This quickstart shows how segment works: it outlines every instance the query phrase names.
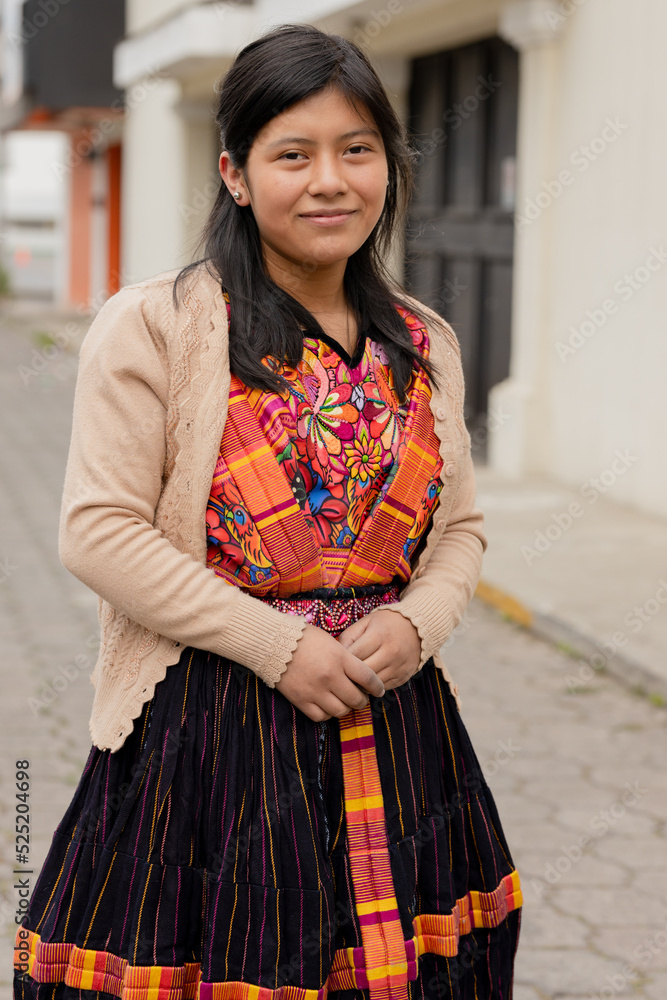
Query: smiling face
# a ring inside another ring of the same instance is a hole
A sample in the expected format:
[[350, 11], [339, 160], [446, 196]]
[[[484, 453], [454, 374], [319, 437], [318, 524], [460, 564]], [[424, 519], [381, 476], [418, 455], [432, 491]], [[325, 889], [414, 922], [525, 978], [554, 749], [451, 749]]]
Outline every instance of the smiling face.
[[[329, 295], [335, 295], [335, 287], [341, 283], [347, 260], [366, 240], [380, 218], [385, 201], [388, 181], [388, 166], [381, 135], [363, 107], [363, 117], [352, 108], [337, 89], [329, 89], [310, 96], [270, 120], [255, 137], [244, 171], [238, 171], [232, 166], [226, 150], [220, 156], [220, 173], [231, 192], [240, 191], [239, 205], [250, 205], [258, 227], [267, 268], [273, 280], [296, 287], [310, 279], [325, 282]], [[312, 217], [313, 212], [329, 213], [334, 210], [346, 214], [327, 218]]]

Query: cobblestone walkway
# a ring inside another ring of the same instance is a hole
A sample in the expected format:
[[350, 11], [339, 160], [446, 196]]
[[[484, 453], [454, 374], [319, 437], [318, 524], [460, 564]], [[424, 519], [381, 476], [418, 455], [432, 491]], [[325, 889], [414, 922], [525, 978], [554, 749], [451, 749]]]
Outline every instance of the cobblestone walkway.
[[524, 902], [521, 937], [517, 956], [515, 1000], [609, 1000], [613, 997], [667, 999], [667, 768], [667, 712], [623, 688], [615, 680], [598, 675], [585, 687], [575, 685], [580, 665], [565, 654], [500, 618], [499, 614], [473, 598], [461, 625], [444, 649], [445, 659], [458, 683], [463, 701], [462, 713], [494, 797], [523, 884]]
[[[445, 647], [445, 659], [459, 685], [463, 701], [463, 716], [492, 790], [523, 884], [525, 901], [514, 1000], [566, 1000], [631, 996], [641, 1000], [667, 999], [667, 768], [667, 713], [599, 674], [583, 688], [572, 683], [579, 666], [562, 652], [529, 635], [474, 598], [460, 627]], [[70, 427], [77, 344], [86, 321], [61, 339], [64, 346], [50, 352], [42, 332], [64, 330], [66, 321], [26, 320], [0, 323], [2, 410], [0, 425], [0, 517], [4, 528], [0, 552], [0, 625], [2, 688], [0, 803], [0, 983], [3, 997], [10, 995], [11, 958], [18, 894], [15, 884], [15, 761], [29, 759], [31, 824], [29, 879], [32, 886], [54, 831], [73, 793], [90, 746], [87, 724], [94, 691], [89, 682], [97, 647], [96, 597], [60, 565], [57, 552], [58, 515]]]

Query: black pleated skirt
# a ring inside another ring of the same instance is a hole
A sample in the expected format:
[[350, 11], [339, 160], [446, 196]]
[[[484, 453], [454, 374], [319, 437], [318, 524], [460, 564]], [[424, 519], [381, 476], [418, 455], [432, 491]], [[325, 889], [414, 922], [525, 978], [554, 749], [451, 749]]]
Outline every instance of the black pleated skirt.
[[123, 746], [115, 753], [93, 746], [74, 796], [57, 829], [16, 938], [14, 1000], [231, 1000], [238, 997], [265, 1000], [362, 1000], [386, 997], [510, 1000], [521, 913], [521, 888], [495, 805], [448, 684], [431, 659], [409, 682], [372, 700], [364, 716], [314, 722], [247, 669], [223, 657], [190, 646], [158, 685]]

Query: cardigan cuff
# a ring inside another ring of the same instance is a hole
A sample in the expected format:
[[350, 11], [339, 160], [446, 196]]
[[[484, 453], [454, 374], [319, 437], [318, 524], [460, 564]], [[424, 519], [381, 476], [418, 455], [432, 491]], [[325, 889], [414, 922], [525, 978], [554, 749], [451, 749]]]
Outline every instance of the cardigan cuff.
[[[235, 587], [237, 595], [235, 605], [222, 630], [219, 646], [214, 652], [231, 659], [254, 671], [272, 689], [286, 669], [299, 640], [308, 623], [304, 617], [281, 612], [267, 603]], [[252, 623], [252, 632], [248, 627]]]
[[399, 602], [388, 604], [372, 610], [370, 615], [379, 610], [390, 610], [398, 612], [411, 621], [418, 633], [421, 641], [421, 656], [417, 671], [421, 670], [425, 662], [437, 652], [447, 639], [453, 627], [452, 611], [436, 594], [425, 589], [420, 590], [401, 598]]

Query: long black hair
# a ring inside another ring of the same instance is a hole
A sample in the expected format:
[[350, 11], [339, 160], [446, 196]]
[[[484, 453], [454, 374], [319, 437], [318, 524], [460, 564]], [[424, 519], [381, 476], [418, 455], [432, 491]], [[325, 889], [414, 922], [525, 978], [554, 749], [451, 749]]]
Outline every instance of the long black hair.
[[[373, 323], [373, 336], [385, 348], [399, 399], [403, 402], [414, 364], [419, 363], [434, 381], [434, 367], [415, 350], [409, 331], [392, 303], [397, 302], [426, 322], [428, 318], [401, 297], [408, 292], [389, 274], [383, 259], [405, 217], [414, 185], [416, 155], [377, 75], [363, 51], [351, 41], [306, 24], [282, 24], [243, 47], [217, 88], [220, 97], [216, 120], [221, 142], [235, 168], [244, 170], [255, 136], [272, 118], [308, 96], [335, 87], [365, 119], [370, 114], [381, 135], [387, 160], [389, 182], [382, 214], [366, 241], [348, 260], [344, 275], [344, 291], [362, 331]], [[303, 327], [320, 336], [324, 331], [309, 310], [273, 281], [265, 270], [259, 233], [251, 206], [238, 206], [221, 177], [220, 187], [196, 248], [204, 250], [204, 257], [183, 267], [174, 281], [173, 295], [176, 306], [178, 281], [202, 263], [230, 295], [229, 347], [231, 371], [250, 387], [282, 391], [286, 382], [261, 361], [266, 355], [294, 367], [303, 358]]]

